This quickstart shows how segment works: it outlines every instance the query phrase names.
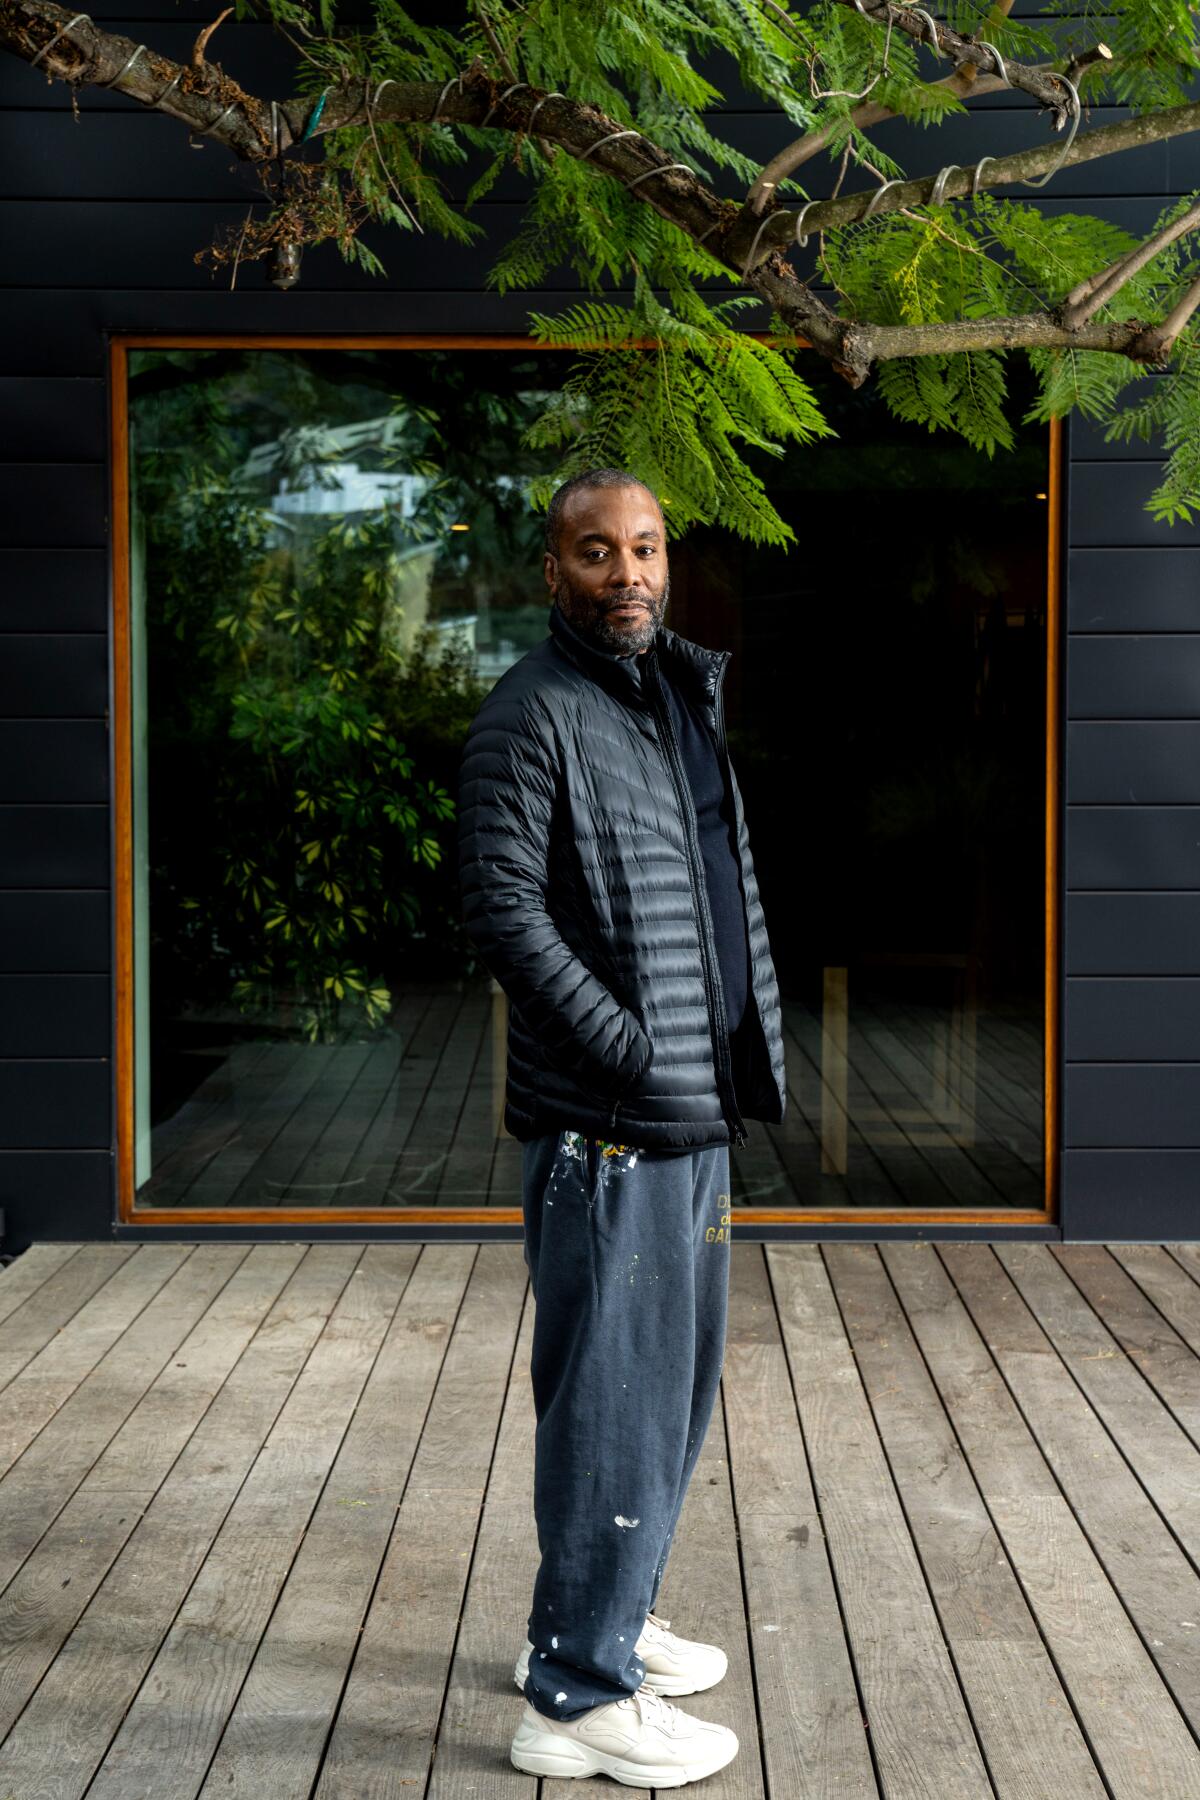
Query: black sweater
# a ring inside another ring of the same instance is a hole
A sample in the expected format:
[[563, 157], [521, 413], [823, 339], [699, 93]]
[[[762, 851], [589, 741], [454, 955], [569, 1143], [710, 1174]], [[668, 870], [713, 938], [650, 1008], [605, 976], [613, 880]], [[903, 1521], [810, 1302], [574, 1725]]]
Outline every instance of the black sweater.
[[705, 868], [707, 889], [725, 998], [728, 1028], [732, 1036], [744, 1019], [750, 979], [746, 910], [738, 865], [733, 804], [713, 736], [699, 713], [658, 665], [696, 811], [700, 847]]

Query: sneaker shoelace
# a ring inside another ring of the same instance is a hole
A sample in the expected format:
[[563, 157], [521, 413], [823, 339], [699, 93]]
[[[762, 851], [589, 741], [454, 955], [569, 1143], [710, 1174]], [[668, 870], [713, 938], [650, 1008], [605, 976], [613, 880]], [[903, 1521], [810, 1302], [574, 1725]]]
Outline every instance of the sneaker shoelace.
[[672, 1649], [678, 1648], [678, 1640], [669, 1630], [670, 1621], [649, 1611], [646, 1616], [647, 1623], [655, 1628], [655, 1634]]
[[630, 1697], [643, 1723], [657, 1726], [668, 1733], [674, 1734], [680, 1714], [680, 1709], [653, 1691], [647, 1684], [643, 1683]]

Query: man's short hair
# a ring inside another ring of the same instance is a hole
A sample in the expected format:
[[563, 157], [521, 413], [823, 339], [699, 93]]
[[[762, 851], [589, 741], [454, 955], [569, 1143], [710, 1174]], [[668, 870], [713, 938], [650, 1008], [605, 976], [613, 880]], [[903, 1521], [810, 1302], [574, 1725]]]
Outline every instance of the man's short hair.
[[627, 472], [611, 468], [585, 471], [564, 482], [551, 497], [545, 518], [545, 548], [548, 553], [558, 556], [562, 515], [566, 504], [574, 493], [594, 489], [608, 489], [637, 486], [642, 488], [658, 503], [653, 493], [643, 481]]

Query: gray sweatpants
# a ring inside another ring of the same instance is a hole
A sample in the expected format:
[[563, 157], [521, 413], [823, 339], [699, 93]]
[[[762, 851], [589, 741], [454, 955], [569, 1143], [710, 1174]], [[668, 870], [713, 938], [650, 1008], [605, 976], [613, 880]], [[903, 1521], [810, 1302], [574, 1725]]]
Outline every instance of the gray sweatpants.
[[671, 1155], [611, 1146], [563, 1130], [523, 1145], [525, 1254], [536, 1304], [531, 1365], [536, 1416], [534, 1506], [541, 1559], [528, 1623], [534, 1650], [524, 1694], [538, 1710], [563, 1720], [636, 1690], [645, 1672], [633, 1648], [658, 1593], [682, 1503], [712, 1413], [724, 1356], [731, 1223], [728, 1147]]

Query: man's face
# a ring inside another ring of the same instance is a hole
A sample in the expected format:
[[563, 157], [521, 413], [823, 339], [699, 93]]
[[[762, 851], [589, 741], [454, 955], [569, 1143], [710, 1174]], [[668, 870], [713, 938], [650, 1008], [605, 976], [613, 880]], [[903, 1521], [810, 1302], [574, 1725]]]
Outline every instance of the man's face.
[[561, 523], [558, 555], [545, 554], [544, 569], [551, 596], [580, 635], [597, 646], [620, 655], [642, 652], [650, 646], [662, 622], [670, 590], [663, 520], [653, 496], [644, 487], [630, 486], [576, 490], [568, 499]]

